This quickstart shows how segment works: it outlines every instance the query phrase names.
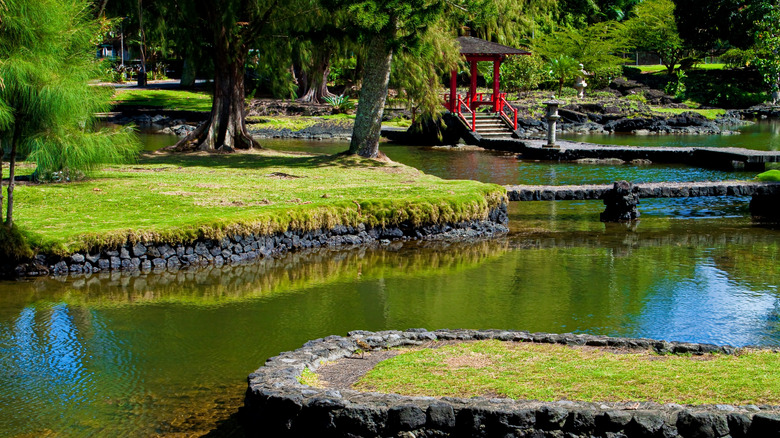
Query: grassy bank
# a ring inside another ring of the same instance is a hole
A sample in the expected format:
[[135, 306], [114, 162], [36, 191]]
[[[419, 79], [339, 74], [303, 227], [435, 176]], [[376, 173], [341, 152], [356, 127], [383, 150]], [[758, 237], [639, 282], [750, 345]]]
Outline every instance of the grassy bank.
[[16, 216], [18, 225], [35, 250], [61, 254], [137, 241], [186, 242], [202, 237], [217, 238], [236, 233], [271, 233], [293, 229], [311, 230], [338, 225], [388, 226], [408, 222], [416, 225], [482, 218], [505, 197], [503, 187], [470, 181], [449, 181], [430, 176], [403, 165], [345, 156], [287, 154], [264, 150], [228, 155], [193, 154], [187, 155], [154, 154], [142, 157], [137, 164], [106, 168], [86, 182], [19, 186], [16, 192]]
[[654, 401], [660, 403], [706, 404], [780, 404], [780, 378], [775, 371], [780, 365], [780, 355], [764, 351], [747, 352], [739, 355], [715, 355], [699, 356], [667, 355], [661, 356], [648, 352], [607, 352], [600, 349], [559, 345], [482, 341], [449, 345], [434, 349], [422, 349], [402, 354], [380, 363], [358, 383], [358, 389], [412, 395], [468, 397], [475, 396], [505, 396], [510, 398], [549, 401], [566, 399], [588, 401]]
[[195, 111], [210, 111], [212, 103], [212, 95], [206, 92], [200, 92], [181, 90], [155, 89], [140, 89], [134, 88], [124, 89], [120, 88], [115, 91], [114, 99], [114, 103], [120, 110], [122, 106], [134, 106], [157, 107], [168, 110]]

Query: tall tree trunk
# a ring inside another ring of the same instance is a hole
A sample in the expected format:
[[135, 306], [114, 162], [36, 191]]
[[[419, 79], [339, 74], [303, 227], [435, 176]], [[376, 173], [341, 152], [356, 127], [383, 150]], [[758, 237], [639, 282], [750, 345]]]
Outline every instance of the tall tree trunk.
[[247, 132], [245, 122], [245, 91], [244, 74], [246, 57], [248, 52], [246, 48], [232, 48], [225, 37], [219, 49], [215, 50], [215, 69], [214, 92], [211, 113], [209, 119], [197, 129], [171, 148], [177, 150], [190, 149], [230, 151], [237, 149], [262, 148]]
[[331, 60], [332, 54], [330, 50], [324, 50], [319, 53], [311, 72], [304, 72], [302, 76], [306, 86], [305, 91], [298, 101], [310, 103], [323, 103], [325, 97], [331, 97], [336, 96], [327, 89], [327, 81], [330, 70]]
[[17, 147], [20, 138], [21, 130], [19, 127], [15, 127], [11, 145], [11, 149], [9, 159], [9, 181], [7, 189], [7, 216], [5, 224], [10, 229], [13, 225], [13, 194], [15, 183], [15, 170]]
[[146, 44], [142, 10], [142, 0], [138, 0], [137, 4], [137, 8], [141, 40], [140, 48], [141, 62], [141, 71], [138, 73], [137, 84], [140, 87], [145, 87], [147, 84], [146, 52]]
[[189, 55], [189, 50], [183, 62], [182, 72], [180, 82], [180, 88], [192, 88], [195, 84], [197, 73], [196, 64], [194, 60], [193, 56]]
[[378, 145], [380, 136], [382, 119], [390, 75], [393, 51], [388, 44], [388, 35], [378, 34], [371, 39], [366, 56], [364, 73], [349, 153], [373, 159], [379, 155]]

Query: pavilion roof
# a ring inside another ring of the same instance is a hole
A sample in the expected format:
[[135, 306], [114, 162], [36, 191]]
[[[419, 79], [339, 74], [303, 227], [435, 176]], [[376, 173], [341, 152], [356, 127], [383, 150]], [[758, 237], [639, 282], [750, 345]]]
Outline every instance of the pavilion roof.
[[530, 55], [531, 53], [527, 51], [495, 43], [478, 38], [469, 36], [464, 36], [456, 38], [460, 45], [460, 54], [465, 55]]

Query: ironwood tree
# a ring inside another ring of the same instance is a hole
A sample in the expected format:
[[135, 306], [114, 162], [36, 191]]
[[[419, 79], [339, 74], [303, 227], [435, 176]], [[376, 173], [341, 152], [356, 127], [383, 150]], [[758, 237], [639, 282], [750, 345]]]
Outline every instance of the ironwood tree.
[[[64, 181], [76, 179], [103, 163], [126, 161], [135, 155], [137, 144], [129, 133], [96, 129], [94, 113], [106, 110], [113, 90], [90, 86], [89, 81], [99, 76], [99, 65], [94, 59], [95, 36], [100, 33], [87, 0], [13, 0], [0, 3], [0, 107], [0, 182], [3, 176], [2, 165], [5, 147], [9, 150], [9, 176], [7, 189], [5, 226], [12, 228], [14, 221], [15, 164], [19, 154], [25, 154], [28, 161], [36, 162], [37, 168], [34, 175], [39, 181], [56, 180]], [[3, 197], [0, 189], [0, 218], [2, 215]]]
[[374, 0], [363, 1], [351, 0], [323, 0], [324, 5], [341, 8], [347, 13], [351, 29], [365, 48], [365, 55], [363, 59], [363, 77], [349, 153], [371, 158], [379, 157], [378, 143], [391, 70], [393, 54], [419, 47], [423, 35], [440, 17], [444, 9], [445, 2], [441, 0], [390, 0], [386, 1]]

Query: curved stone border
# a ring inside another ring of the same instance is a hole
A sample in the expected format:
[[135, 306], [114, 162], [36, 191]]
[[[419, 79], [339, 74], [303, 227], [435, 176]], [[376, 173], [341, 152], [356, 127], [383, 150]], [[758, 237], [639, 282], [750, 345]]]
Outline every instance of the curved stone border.
[[495, 339], [510, 342], [530, 342], [609, 347], [642, 350], [652, 349], [660, 353], [706, 354], [711, 353], [736, 354], [740, 349], [726, 346], [575, 334], [553, 334], [490, 330], [438, 330], [413, 329], [405, 331], [350, 332], [348, 337], [332, 336], [307, 342], [300, 349], [268, 359], [265, 365], [249, 376], [243, 416], [247, 428], [267, 436], [370, 437], [534, 437], [579, 438], [602, 437], [714, 438], [771, 437], [780, 436], [780, 406], [742, 406], [720, 405], [684, 406], [675, 404], [639, 403], [594, 403], [567, 401], [549, 402], [511, 400], [507, 399], [408, 397], [399, 395], [313, 388], [300, 383], [299, 378], [306, 367], [315, 371], [320, 364], [351, 356], [358, 350], [357, 341], [361, 341], [374, 349], [421, 345], [434, 340], [472, 340]]
[[0, 266], [0, 273], [5, 270], [12, 270], [16, 276], [61, 275], [118, 271], [130, 271], [153, 272], [174, 271], [186, 267], [212, 264], [218, 266], [234, 263], [238, 263], [310, 248], [353, 246], [393, 240], [455, 239], [474, 238], [506, 233], [508, 220], [506, 202], [490, 210], [487, 219], [435, 225], [425, 225], [417, 227], [407, 224], [385, 228], [371, 228], [361, 224], [355, 227], [339, 225], [329, 229], [310, 231], [293, 230], [266, 236], [253, 234], [245, 235], [232, 235], [219, 240], [201, 239], [185, 243], [140, 242], [92, 252], [75, 253], [67, 257], [42, 254], [36, 255], [31, 262], [7, 267]]

